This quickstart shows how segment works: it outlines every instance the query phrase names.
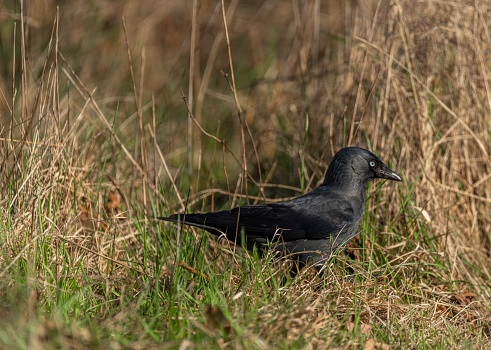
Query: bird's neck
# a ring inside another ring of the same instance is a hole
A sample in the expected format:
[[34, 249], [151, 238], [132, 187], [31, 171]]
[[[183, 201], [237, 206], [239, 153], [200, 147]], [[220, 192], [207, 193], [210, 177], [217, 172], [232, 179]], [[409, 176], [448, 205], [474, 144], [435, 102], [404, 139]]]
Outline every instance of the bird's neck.
[[365, 192], [369, 183], [371, 179], [365, 178], [354, 172], [349, 169], [338, 169], [330, 167], [326, 173], [325, 178], [322, 185], [327, 185], [341, 190], [346, 191], [346, 193], [353, 193]]

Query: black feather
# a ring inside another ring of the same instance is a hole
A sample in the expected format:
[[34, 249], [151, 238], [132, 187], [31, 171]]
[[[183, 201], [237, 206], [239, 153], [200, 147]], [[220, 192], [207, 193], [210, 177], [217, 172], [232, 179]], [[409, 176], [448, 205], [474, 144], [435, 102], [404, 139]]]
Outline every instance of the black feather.
[[312, 191], [289, 201], [280, 203], [244, 206], [222, 211], [200, 214], [175, 214], [169, 217], [159, 217], [158, 219], [174, 222], [178, 222], [202, 228], [215, 235], [224, 235], [230, 240], [238, 244], [242, 243], [241, 236], [244, 232], [248, 248], [255, 246], [260, 248], [269, 243], [273, 243], [273, 249], [289, 254], [296, 254], [303, 263], [312, 260], [319, 268], [331, 254], [333, 249], [345, 246], [356, 234], [364, 212], [366, 189], [369, 182], [377, 177], [401, 181], [400, 177], [386, 166], [381, 160], [372, 153], [360, 148], [352, 147], [340, 150], [334, 157], [327, 170], [323, 184]]

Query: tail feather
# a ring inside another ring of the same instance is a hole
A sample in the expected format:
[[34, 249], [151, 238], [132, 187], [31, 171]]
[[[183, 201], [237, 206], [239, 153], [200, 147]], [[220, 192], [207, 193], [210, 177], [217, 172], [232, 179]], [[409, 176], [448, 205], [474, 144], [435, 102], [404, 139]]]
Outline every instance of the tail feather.
[[157, 217], [157, 219], [176, 223], [183, 224], [205, 229], [209, 232], [219, 236], [226, 233], [215, 227], [205, 224], [205, 216], [200, 214], [188, 214], [184, 215], [180, 214], [174, 214], [169, 217]]

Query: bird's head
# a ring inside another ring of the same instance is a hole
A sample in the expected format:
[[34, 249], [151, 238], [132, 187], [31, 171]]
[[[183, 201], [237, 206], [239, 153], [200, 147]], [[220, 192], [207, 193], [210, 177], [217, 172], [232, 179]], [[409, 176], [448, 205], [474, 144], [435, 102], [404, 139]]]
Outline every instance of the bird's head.
[[329, 166], [323, 184], [337, 183], [335, 184], [351, 184], [355, 181], [366, 186], [372, 180], [376, 178], [383, 178], [397, 181], [401, 181], [400, 177], [379, 159], [376, 155], [369, 151], [358, 147], [348, 147], [342, 149], [336, 153]]

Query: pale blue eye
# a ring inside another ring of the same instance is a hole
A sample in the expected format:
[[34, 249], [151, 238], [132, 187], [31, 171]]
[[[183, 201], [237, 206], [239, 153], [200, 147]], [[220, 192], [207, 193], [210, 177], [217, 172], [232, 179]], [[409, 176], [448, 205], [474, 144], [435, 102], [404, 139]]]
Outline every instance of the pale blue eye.
[[374, 167], [376, 165], [374, 161], [371, 161], [370, 164], [371, 167]]

